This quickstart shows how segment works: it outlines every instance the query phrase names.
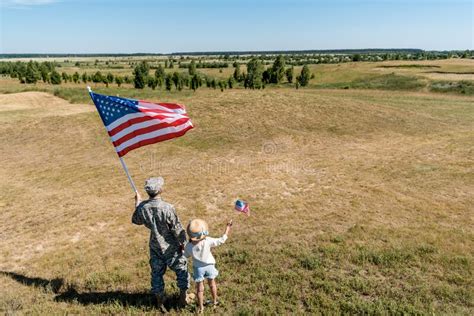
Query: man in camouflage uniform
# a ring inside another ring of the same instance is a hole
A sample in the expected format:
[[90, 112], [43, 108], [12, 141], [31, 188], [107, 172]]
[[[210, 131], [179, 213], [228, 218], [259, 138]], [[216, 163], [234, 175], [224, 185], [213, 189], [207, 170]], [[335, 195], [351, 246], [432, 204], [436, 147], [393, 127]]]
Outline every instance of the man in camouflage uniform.
[[159, 307], [163, 310], [164, 290], [164, 283], [163, 276], [167, 267], [171, 268], [177, 275], [177, 284], [180, 289], [180, 303], [183, 307], [186, 303], [186, 296], [189, 285], [189, 276], [187, 268], [187, 261], [182, 252], [183, 246], [186, 241], [186, 235], [184, 230], [176, 213], [174, 206], [163, 201], [160, 196], [164, 182], [162, 177], [147, 179], [145, 183], [145, 190], [149, 196], [148, 200], [142, 201], [138, 192], [136, 192], [136, 208], [132, 218], [132, 224], [145, 225], [150, 231], [150, 243], [151, 291], [155, 296]]

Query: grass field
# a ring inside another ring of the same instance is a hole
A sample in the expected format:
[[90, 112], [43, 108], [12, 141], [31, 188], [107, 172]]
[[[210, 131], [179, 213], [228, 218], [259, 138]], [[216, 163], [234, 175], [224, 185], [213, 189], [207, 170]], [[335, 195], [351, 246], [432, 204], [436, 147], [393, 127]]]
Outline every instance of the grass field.
[[[381, 64], [369, 63], [315, 66], [316, 76], [309, 89], [276, 88], [254, 91], [239, 89], [171, 92], [97, 86], [99, 92], [186, 104], [196, 128], [181, 138], [132, 151], [125, 157], [133, 177], [140, 186], [148, 176], [162, 175], [166, 182], [164, 199], [174, 204], [183, 223], [197, 216], [209, 221], [212, 236], [221, 234], [228, 218], [234, 218], [235, 225], [229, 241], [215, 251], [220, 275], [218, 283], [222, 304], [216, 313], [245, 315], [262, 314], [348, 313], [369, 314], [474, 314], [473, 254], [474, 250], [474, 97], [457, 93], [436, 93], [425, 87], [387, 89], [376, 76], [415, 76], [422, 82], [432, 82], [419, 73], [426, 71], [472, 71], [472, 62], [463, 68], [453, 61], [435, 62], [441, 68], [409, 67], [375, 68]], [[0, 199], [0, 309], [3, 313], [64, 314], [156, 314], [149, 300], [148, 230], [132, 225], [133, 195], [123, 171], [83, 85], [67, 84], [59, 88], [45, 85], [27, 86], [2, 78], [0, 93], [1, 190]], [[251, 217], [241, 216], [231, 209], [235, 198], [247, 199], [253, 208]], [[166, 272], [168, 304], [172, 313], [177, 291], [172, 272]], [[344, 82], [356, 85], [347, 89], [326, 89]], [[369, 87], [356, 86], [362, 78], [371, 78]], [[194, 304], [180, 312], [194, 313]]]
[[[367, 62], [309, 65], [314, 77], [309, 84], [310, 88], [325, 89], [367, 89], [388, 90], [421, 91], [466, 95], [474, 95], [474, 60], [452, 58], [454, 59], [442, 60]], [[64, 72], [71, 75], [75, 72], [92, 74], [100, 70], [104, 75], [110, 72], [115, 75], [133, 77], [133, 66], [142, 60], [147, 60], [152, 67], [165, 62], [163, 57], [150, 57], [92, 58], [55, 59], [59, 66], [57, 72]], [[51, 92], [75, 103], [86, 102], [89, 96], [83, 94], [84, 84], [66, 83], [56, 86], [39, 82], [33, 85], [20, 84], [17, 79], [12, 79], [8, 77], [0, 77], [0, 93], [9, 93], [23, 91], [42, 91]], [[112, 83], [109, 88], [102, 90], [112, 94], [148, 95], [158, 97], [164, 95], [163, 91], [152, 91], [148, 88], [143, 91], [118, 88], [116, 84]], [[219, 80], [224, 80], [232, 76], [234, 69], [230, 60], [228, 68], [215, 69], [199, 68], [198, 72]], [[187, 68], [179, 68], [176, 64], [173, 69], [165, 69], [166, 73], [181, 72], [188, 72]], [[89, 83], [95, 90], [105, 88], [104, 84]], [[294, 84], [290, 84], [285, 80], [278, 87], [294, 88]], [[297, 66], [293, 68], [295, 77], [301, 72], [302, 66]], [[242, 63], [241, 71], [246, 73], [246, 66]], [[130, 84], [124, 84], [123, 88], [133, 88]], [[209, 59], [204, 62], [212, 62], [217, 60]], [[150, 74], [153, 75], [155, 69], [151, 69]], [[80, 62], [80, 67], [76, 66], [76, 62]], [[37, 61], [45, 61], [40, 57]], [[97, 66], [95, 60], [99, 61]]]

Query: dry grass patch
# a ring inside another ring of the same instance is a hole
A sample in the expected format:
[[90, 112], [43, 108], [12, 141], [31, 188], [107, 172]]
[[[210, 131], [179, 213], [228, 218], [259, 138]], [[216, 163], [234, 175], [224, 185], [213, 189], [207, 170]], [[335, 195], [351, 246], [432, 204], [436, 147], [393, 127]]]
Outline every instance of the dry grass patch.
[[[212, 234], [219, 234], [228, 218], [235, 218], [235, 229], [228, 243], [217, 250], [223, 306], [218, 312], [235, 314], [324, 312], [333, 313], [472, 313], [473, 223], [473, 117], [472, 98], [419, 93], [367, 91], [270, 89], [262, 91], [218, 91], [200, 90], [195, 94], [174, 94], [169, 98], [186, 105], [196, 127], [183, 138], [135, 150], [125, 157], [135, 180], [140, 186], [149, 175], [163, 175], [166, 181], [164, 198], [175, 204], [183, 222], [198, 216], [209, 220]], [[1, 126], [0, 141], [5, 146], [0, 159], [1, 166], [0, 265], [2, 283], [8, 285], [0, 289], [0, 308], [5, 312], [136, 313], [155, 313], [146, 296], [149, 284], [148, 231], [130, 224], [133, 195], [99, 118], [88, 106], [76, 106], [87, 110], [75, 112], [75, 105], [69, 105], [72, 112], [38, 117], [28, 111]], [[253, 215], [247, 219], [231, 210], [236, 197], [249, 199]], [[167, 289], [170, 294], [177, 293], [171, 274], [167, 274]], [[57, 113], [55, 105], [41, 109], [46, 113]], [[0, 111], [1, 120], [11, 111]], [[40, 93], [37, 98], [53, 98]], [[192, 306], [183, 312], [193, 312]]]

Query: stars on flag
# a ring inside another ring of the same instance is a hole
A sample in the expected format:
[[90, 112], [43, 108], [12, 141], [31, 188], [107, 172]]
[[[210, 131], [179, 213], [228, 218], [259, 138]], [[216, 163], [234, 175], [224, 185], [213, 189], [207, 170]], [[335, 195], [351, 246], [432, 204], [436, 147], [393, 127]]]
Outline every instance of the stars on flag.
[[[145, 146], [182, 136], [189, 130], [193, 128], [192, 123], [187, 115], [184, 106], [178, 104], [168, 103], [154, 103], [147, 101], [141, 101], [113, 96], [107, 96], [94, 93], [89, 87], [89, 92], [109, 135], [119, 157], [123, 156], [130, 151]], [[160, 113], [167, 118], [162, 120], [152, 113]]]
[[127, 114], [135, 113], [139, 111], [137, 107], [137, 100], [132, 100], [124, 99], [119, 97], [105, 96], [94, 94], [93, 98], [101, 115], [104, 119], [104, 123], [107, 125], [121, 117]]

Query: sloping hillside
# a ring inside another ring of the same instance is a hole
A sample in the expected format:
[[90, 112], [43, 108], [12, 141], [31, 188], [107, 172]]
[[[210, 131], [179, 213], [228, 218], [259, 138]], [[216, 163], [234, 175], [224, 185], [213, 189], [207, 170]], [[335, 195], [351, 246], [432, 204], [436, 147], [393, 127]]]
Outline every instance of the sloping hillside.
[[[220, 271], [221, 313], [300, 313], [321, 311], [358, 313], [385, 312], [458, 313], [471, 314], [474, 308], [472, 279], [474, 244], [473, 224], [474, 212], [474, 109], [471, 98], [420, 93], [367, 91], [270, 89], [262, 91], [200, 91], [190, 96], [179, 96], [174, 100], [186, 105], [196, 127], [182, 138], [131, 151], [125, 158], [135, 180], [140, 186], [148, 176], [161, 175], [166, 181], [164, 199], [174, 204], [183, 223], [197, 216], [209, 221], [212, 235], [220, 235], [228, 218], [235, 218], [234, 230], [227, 244], [215, 250]], [[149, 288], [148, 231], [129, 222], [133, 207], [133, 194], [100, 120], [91, 105], [73, 104], [45, 93], [27, 92], [0, 96], [0, 166], [0, 271], [0, 310], [29, 312], [112, 313], [154, 312], [145, 295]], [[248, 200], [252, 208], [252, 217], [241, 216], [231, 209], [236, 197]], [[170, 294], [177, 292], [171, 272], [167, 277], [167, 289]]]

